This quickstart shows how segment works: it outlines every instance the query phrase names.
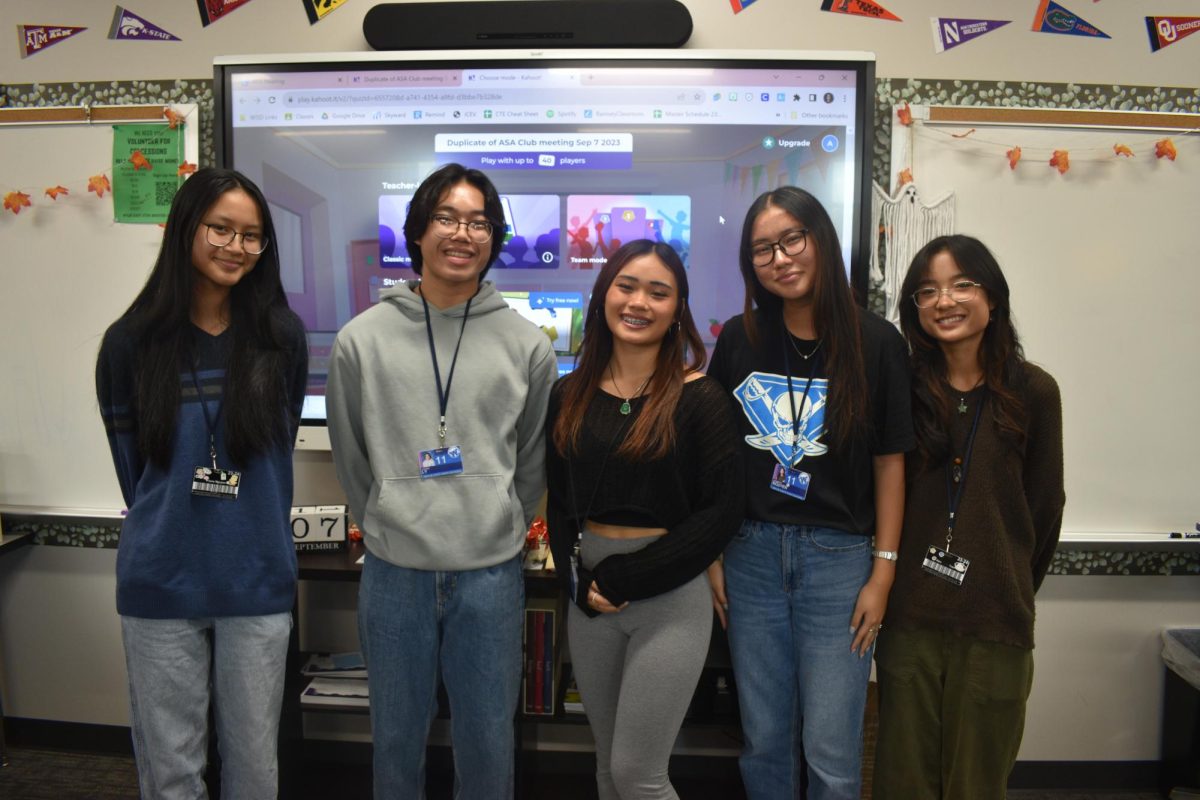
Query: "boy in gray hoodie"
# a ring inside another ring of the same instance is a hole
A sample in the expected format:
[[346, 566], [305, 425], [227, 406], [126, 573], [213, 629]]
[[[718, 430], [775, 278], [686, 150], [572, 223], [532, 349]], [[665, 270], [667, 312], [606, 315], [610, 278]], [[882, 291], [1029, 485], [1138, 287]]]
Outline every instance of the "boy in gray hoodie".
[[342, 328], [332, 348], [327, 396], [328, 424], [338, 478], [363, 532], [367, 551], [359, 594], [359, 634], [368, 667], [374, 749], [374, 789], [376, 798], [424, 797], [424, 753], [440, 676], [449, 696], [456, 780], [462, 800], [502, 800], [513, 796], [514, 715], [520, 687], [524, 588], [520, 557], [524, 536], [544, 489], [543, 427], [549, 391], [558, 371], [547, 335], [509, 309], [494, 285], [482, 279], [502, 248], [505, 221], [499, 194], [484, 173], [450, 163], [431, 174], [416, 191], [403, 228], [414, 270], [422, 278], [382, 292], [381, 301]]

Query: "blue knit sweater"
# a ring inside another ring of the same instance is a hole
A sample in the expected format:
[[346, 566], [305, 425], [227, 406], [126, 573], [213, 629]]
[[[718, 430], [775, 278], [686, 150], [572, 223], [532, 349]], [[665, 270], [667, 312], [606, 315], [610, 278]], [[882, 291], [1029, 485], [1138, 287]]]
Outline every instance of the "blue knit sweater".
[[[197, 466], [211, 466], [208, 425], [189, 369], [181, 371], [181, 402], [169, 468], [165, 470], [147, 462], [138, 454], [135, 370], [135, 344], [126, 321], [121, 319], [105, 333], [97, 363], [96, 378], [99, 405], [128, 513], [122, 527], [117, 559], [117, 610], [120, 615], [164, 619], [262, 615], [290, 611], [294, 601], [297, 567], [289, 524], [293, 487], [292, 452], [282, 447], [252, 457], [247, 464], [233, 465], [225, 445], [225, 411], [219, 415], [215, 440], [218, 466], [241, 470], [240, 495], [233, 501], [192, 495], [192, 476]], [[211, 417], [215, 417], [222, 400], [225, 369], [232, 346], [231, 332], [213, 337], [195, 328], [196, 376]], [[297, 325], [297, 341], [290, 343], [289, 401], [298, 420], [307, 374], [307, 352], [302, 331]]]

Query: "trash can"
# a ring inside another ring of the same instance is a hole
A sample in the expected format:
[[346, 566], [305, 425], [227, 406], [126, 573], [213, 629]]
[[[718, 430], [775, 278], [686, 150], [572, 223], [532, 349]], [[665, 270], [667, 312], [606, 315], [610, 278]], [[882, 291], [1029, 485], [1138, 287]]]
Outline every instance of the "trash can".
[[1162, 729], [1162, 788], [1165, 794], [1173, 789], [1200, 791], [1200, 629], [1165, 629], [1163, 633], [1162, 657], [1166, 667]]

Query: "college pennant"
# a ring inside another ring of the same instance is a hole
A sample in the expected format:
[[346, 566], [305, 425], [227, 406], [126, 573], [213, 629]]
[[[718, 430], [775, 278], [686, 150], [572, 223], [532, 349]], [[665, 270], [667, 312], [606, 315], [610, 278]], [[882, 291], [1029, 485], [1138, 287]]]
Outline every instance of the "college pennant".
[[311, 25], [321, 20], [328, 14], [343, 4], [347, 0], [302, 0]]
[[202, 25], [206, 26], [251, 1], [249, 0], [197, 0]]
[[836, 13], [861, 16], [894, 21], [902, 21], [901, 19], [880, 5], [869, 0], [823, 0], [821, 10]]
[[940, 53], [990, 32], [1010, 23], [1010, 20], [990, 20], [931, 17], [933, 32], [935, 53]]
[[182, 41], [179, 38], [161, 28], [142, 17], [118, 5], [115, 9], [114, 15], [108, 38], [116, 40]]
[[21, 57], [25, 58], [86, 30], [87, 27], [43, 25], [17, 25], [17, 29], [21, 52]]
[[1200, 17], [1156, 17], [1145, 17], [1152, 53], [1162, 49], [1200, 30]]
[[1111, 39], [1108, 35], [1052, 0], [1041, 0], [1031, 29], [1036, 32], [1072, 35], [1089, 37]]
[[757, 0], [730, 0], [731, 5], [734, 13], [738, 13], [743, 10], [748, 6], [754, 3]]

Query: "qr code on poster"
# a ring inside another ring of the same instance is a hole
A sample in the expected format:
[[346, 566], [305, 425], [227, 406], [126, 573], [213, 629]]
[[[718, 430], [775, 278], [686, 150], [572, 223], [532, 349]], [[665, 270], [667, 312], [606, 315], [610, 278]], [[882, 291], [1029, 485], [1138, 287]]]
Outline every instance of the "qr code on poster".
[[169, 206], [172, 202], [175, 195], [178, 189], [179, 181], [157, 181], [155, 184], [155, 204], [159, 206]]

